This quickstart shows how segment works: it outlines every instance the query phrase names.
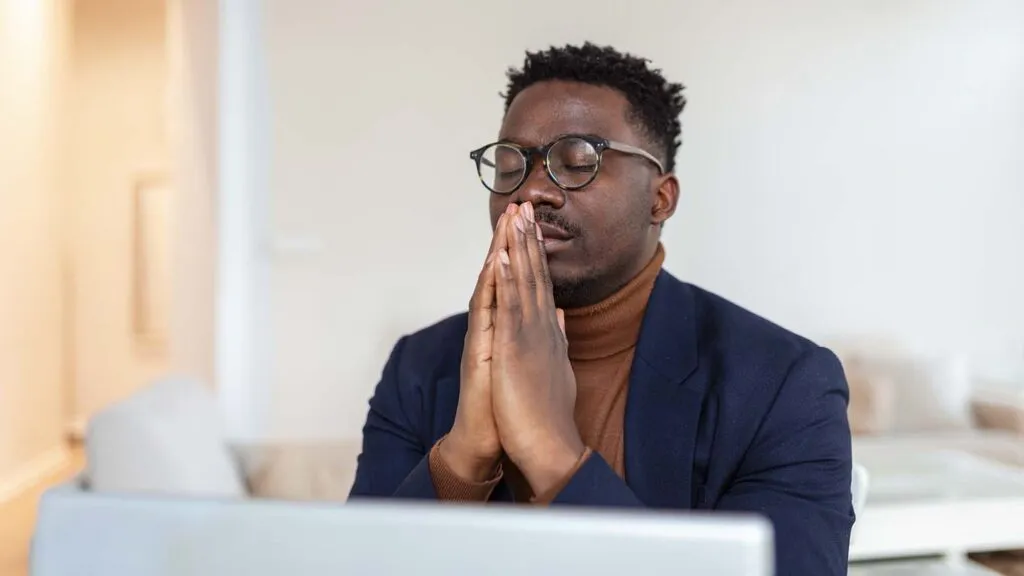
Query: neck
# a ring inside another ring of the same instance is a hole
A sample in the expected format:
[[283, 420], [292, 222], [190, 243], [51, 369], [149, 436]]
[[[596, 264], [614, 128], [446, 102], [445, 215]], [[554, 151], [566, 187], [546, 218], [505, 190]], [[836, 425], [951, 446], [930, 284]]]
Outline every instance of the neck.
[[664, 260], [664, 250], [659, 242], [652, 257], [633, 279], [609, 297], [593, 305], [565, 310], [565, 323], [570, 360], [584, 360], [604, 358], [632, 348], [636, 343], [649, 296]]

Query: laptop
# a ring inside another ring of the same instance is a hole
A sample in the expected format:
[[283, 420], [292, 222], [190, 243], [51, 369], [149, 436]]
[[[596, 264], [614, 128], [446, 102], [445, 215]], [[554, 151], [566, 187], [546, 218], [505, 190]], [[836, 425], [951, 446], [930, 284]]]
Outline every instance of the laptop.
[[500, 576], [585, 574], [589, 576], [666, 575], [767, 576], [774, 573], [773, 536], [770, 522], [758, 516], [517, 507], [500, 505], [478, 506], [399, 501], [360, 501], [343, 504], [309, 503], [256, 500], [205, 500], [142, 495], [101, 494], [56, 488], [42, 497], [31, 557], [32, 576], [104, 575], [117, 576], [245, 575], [250, 576], [325, 574], [336, 575], [481, 575]]

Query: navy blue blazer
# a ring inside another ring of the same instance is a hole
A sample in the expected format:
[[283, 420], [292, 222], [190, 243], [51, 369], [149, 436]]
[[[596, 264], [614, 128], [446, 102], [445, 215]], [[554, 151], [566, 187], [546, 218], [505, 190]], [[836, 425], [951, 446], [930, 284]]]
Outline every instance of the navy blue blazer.
[[[624, 429], [625, 481], [595, 451], [555, 499], [553, 505], [749, 511], [766, 515], [774, 525], [777, 573], [786, 575], [841, 576], [847, 573], [849, 537], [854, 520], [851, 495], [851, 438], [847, 417], [848, 389], [842, 366], [833, 353], [711, 293], [682, 282], [663, 270], [659, 273], [646, 310], [630, 374]], [[428, 464], [427, 452], [453, 425], [459, 392], [461, 356], [468, 317], [462, 313], [397, 341], [370, 402], [352, 496], [436, 499]], [[511, 500], [509, 486], [499, 485], [491, 499]]]

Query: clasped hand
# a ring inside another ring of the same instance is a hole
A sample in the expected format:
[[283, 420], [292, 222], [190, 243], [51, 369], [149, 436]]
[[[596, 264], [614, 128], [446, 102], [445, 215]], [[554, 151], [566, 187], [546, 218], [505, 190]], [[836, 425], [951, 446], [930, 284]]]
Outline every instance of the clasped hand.
[[486, 262], [478, 278], [470, 306], [469, 319], [462, 360], [460, 398], [453, 428], [441, 446], [442, 456], [454, 472], [471, 481], [482, 481], [492, 476], [503, 451], [522, 472], [535, 494], [547, 492], [567, 475], [586, 450], [574, 422], [576, 382], [568, 359], [562, 312], [555, 306], [541, 232], [535, 221], [531, 203], [511, 204], [499, 219]]

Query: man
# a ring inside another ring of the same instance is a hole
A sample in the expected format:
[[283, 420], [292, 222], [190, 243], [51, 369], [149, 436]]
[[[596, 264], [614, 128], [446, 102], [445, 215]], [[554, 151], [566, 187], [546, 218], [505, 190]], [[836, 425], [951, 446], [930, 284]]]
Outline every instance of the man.
[[537, 504], [749, 511], [765, 514], [774, 523], [778, 574], [845, 575], [852, 522], [850, 435], [846, 415], [848, 391], [841, 365], [831, 352], [663, 271], [662, 226], [678, 206], [679, 184], [672, 171], [681, 133], [679, 118], [685, 104], [681, 85], [668, 82], [644, 60], [587, 43], [528, 54], [522, 70], [510, 71], [505, 113], [497, 142], [470, 153], [488, 193], [494, 236], [468, 311], [401, 339], [394, 348], [370, 404], [352, 497], [364, 496], [469, 501], [511, 501]]

